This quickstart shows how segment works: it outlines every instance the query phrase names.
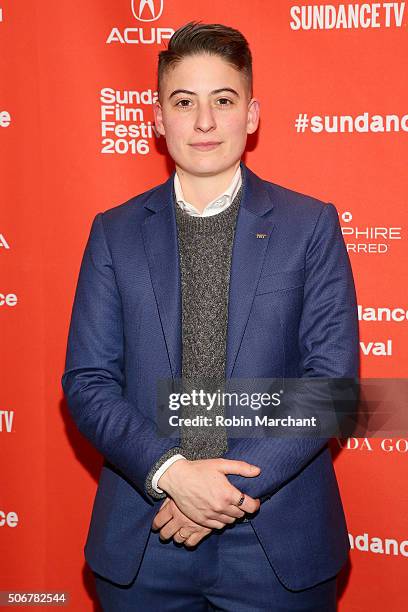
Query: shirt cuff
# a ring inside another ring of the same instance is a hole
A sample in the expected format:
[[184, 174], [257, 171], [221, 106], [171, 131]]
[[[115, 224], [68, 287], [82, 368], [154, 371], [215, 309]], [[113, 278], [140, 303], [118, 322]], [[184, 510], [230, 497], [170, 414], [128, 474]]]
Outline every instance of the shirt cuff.
[[163, 490], [159, 488], [157, 484], [159, 479], [166, 470], [176, 461], [180, 459], [185, 459], [187, 458], [180, 454], [176, 454], [171, 457], [165, 461], [155, 473], [152, 479], [152, 488], [158, 493], [163, 493]]

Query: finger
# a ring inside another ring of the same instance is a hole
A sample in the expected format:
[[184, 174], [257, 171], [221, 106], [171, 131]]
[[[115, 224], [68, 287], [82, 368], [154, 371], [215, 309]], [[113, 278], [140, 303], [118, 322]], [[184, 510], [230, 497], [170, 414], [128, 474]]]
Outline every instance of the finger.
[[[231, 496], [231, 504], [239, 509], [249, 513], [253, 513], [259, 509], [260, 504], [260, 500], [253, 498], [234, 487], [230, 490], [232, 491]], [[241, 500], [242, 497], [244, 497], [244, 501], [238, 507], [238, 504]]]
[[245, 515], [245, 511], [241, 510], [242, 506], [230, 505], [227, 510], [226, 514], [235, 518], [241, 518]]
[[242, 506], [237, 506], [237, 503], [234, 502], [226, 506], [222, 513], [215, 513], [211, 518], [222, 520], [220, 515], [226, 516], [234, 520], [237, 518], [241, 518], [245, 515], [245, 511], [241, 510]]
[[225, 523], [223, 523], [217, 520], [211, 519], [205, 519], [204, 521], [200, 522], [201, 525], [208, 528], [215, 529], [221, 529], [225, 527]]
[[234, 523], [236, 521], [236, 517], [231, 516], [223, 513], [214, 513], [214, 514], [209, 517], [209, 518], [218, 522], [223, 523], [223, 525], [230, 524]]
[[160, 529], [173, 518], [172, 516], [167, 514], [162, 513], [158, 513], [155, 517], [152, 523], [152, 529], [154, 530], [158, 530]]
[[192, 547], [197, 545], [200, 541], [211, 533], [211, 529], [204, 529], [200, 531], [191, 535], [187, 540], [185, 540], [184, 544], [187, 548]]
[[238, 474], [247, 477], [251, 477], [258, 476], [261, 471], [259, 467], [248, 463], [244, 461], [223, 459], [219, 459], [219, 467], [222, 472], [226, 474]]
[[152, 524], [152, 529], [157, 530], [155, 529], [159, 529], [164, 526], [167, 522], [173, 518], [173, 515], [171, 509], [167, 504], [166, 507], [161, 509], [155, 516], [153, 521]]
[[211, 515], [207, 517], [216, 520], [222, 520], [227, 517], [232, 520], [225, 520], [226, 524], [227, 523], [233, 522], [235, 519], [240, 518], [245, 515], [245, 510], [242, 509], [243, 505], [239, 506], [238, 507], [238, 503], [243, 495], [239, 490], [233, 488], [232, 493], [229, 504], [222, 508], [220, 507], [216, 510], [213, 509]]
[[260, 500], [251, 498], [252, 497], [245, 496], [245, 500], [244, 501], [240, 507], [243, 510], [248, 513], [253, 513], [257, 511], [259, 509], [260, 505]]
[[171, 538], [176, 534], [180, 527], [180, 525], [175, 521], [171, 521], [168, 523], [160, 530], [159, 535], [161, 540], [167, 540]]
[[171, 500], [171, 498], [170, 497], [166, 497], [163, 502], [160, 509], [163, 509]]
[[187, 531], [187, 529], [181, 529], [181, 534], [179, 529], [173, 537], [173, 540], [177, 542], [178, 543], [184, 543], [192, 534]]
[[223, 501], [218, 503], [213, 503], [206, 513], [207, 518], [220, 521], [224, 520], [227, 523], [232, 523], [235, 519], [243, 517], [245, 513], [241, 507], [237, 505], [243, 494], [237, 489], [231, 485], [231, 488], [229, 493]]
[[178, 532], [173, 536], [173, 540], [177, 543], [182, 544], [185, 542], [186, 538], [183, 538], [179, 536]]
[[174, 518], [170, 521], [161, 529], [160, 533], [163, 539], [168, 539], [175, 536], [181, 529], [182, 535], [187, 535], [189, 536], [197, 530], [202, 529], [202, 526], [194, 523], [190, 524], [190, 522], [179, 518]]

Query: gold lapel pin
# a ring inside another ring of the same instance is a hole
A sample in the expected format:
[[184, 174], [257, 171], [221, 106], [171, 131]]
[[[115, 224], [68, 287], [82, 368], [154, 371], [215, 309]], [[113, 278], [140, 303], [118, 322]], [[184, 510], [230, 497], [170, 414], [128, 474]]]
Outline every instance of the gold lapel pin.
[[262, 238], [262, 239], [267, 237], [267, 234], [265, 233], [256, 233], [256, 238]]

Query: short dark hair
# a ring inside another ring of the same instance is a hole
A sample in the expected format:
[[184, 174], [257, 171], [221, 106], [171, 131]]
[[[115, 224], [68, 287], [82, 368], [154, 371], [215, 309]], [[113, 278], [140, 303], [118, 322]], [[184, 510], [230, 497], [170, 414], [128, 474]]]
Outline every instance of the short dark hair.
[[167, 49], [160, 52], [158, 56], [157, 87], [160, 96], [160, 87], [164, 75], [167, 70], [187, 56], [205, 53], [219, 56], [234, 67], [244, 75], [247, 81], [250, 97], [252, 97], [253, 89], [252, 56], [248, 42], [240, 31], [231, 27], [220, 24], [207, 24], [191, 21], [175, 31], [170, 40]]

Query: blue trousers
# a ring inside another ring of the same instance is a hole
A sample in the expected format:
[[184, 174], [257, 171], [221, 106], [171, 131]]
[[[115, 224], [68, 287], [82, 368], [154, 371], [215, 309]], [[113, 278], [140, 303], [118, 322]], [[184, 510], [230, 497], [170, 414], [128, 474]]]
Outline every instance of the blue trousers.
[[250, 523], [236, 522], [220, 531], [215, 530], [193, 549], [188, 549], [172, 540], [164, 542], [160, 540], [158, 532], [151, 532], [138, 574], [130, 586], [119, 586], [94, 573], [97, 594], [104, 612], [203, 612], [217, 610], [231, 612], [256, 612], [260, 611], [279, 612], [294, 612], [299, 610], [311, 612], [336, 612], [336, 577], [306, 590], [294, 592], [286, 589], [278, 579], [268, 560]]

